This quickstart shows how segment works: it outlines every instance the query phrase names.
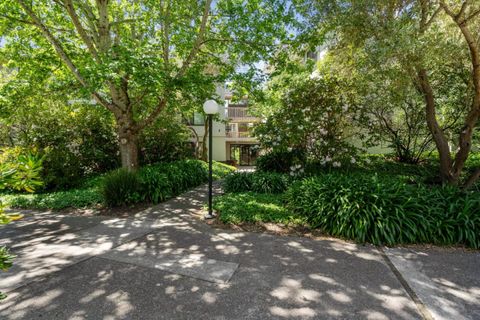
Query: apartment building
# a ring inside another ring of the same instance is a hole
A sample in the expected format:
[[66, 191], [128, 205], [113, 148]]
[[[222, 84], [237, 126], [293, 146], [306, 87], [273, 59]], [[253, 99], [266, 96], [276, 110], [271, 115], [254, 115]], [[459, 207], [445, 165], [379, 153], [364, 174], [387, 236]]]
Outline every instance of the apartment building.
[[[260, 151], [258, 141], [252, 134], [253, 125], [261, 120], [257, 117], [251, 116], [248, 112], [248, 105], [246, 100], [239, 103], [231, 103], [231, 97], [227, 94], [222, 94], [225, 99], [225, 104], [219, 106], [219, 120], [213, 122], [213, 160], [225, 162], [238, 166], [253, 166]], [[205, 132], [205, 118], [203, 114], [195, 112], [191, 120], [190, 118], [189, 125], [197, 134], [191, 138], [191, 142], [195, 142], [198, 136], [199, 143], [202, 142]]]

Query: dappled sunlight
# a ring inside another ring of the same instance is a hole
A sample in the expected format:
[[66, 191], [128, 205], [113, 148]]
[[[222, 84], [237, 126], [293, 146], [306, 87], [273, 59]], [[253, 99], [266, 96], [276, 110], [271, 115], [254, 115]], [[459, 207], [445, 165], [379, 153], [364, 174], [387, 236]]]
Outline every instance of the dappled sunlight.
[[319, 292], [312, 290], [302, 288], [302, 284], [301, 281], [289, 278], [283, 278], [281, 282], [279, 287], [273, 290], [270, 294], [274, 297], [281, 300], [288, 300], [298, 304], [308, 304], [312, 302], [318, 301], [321, 295]]
[[[16, 313], [18, 318], [35, 318], [40, 314], [47, 319], [56, 317], [78, 319], [95, 317], [95, 312], [100, 312], [103, 319], [146, 319], [144, 312], [171, 318], [181, 316], [185, 318], [244, 318], [315, 319], [319, 318], [414, 319], [419, 318], [418, 310], [389, 268], [377, 248], [331, 239], [316, 240], [292, 236], [284, 237], [263, 234], [214, 229], [193, 217], [196, 204], [187, 197], [181, 197], [183, 209], [176, 208], [176, 199], [137, 214], [137, 218], [121, 219], [117, 218], [101, 221], [87, 229], [74, 232], [57, 225], [62, 232], [55, 234], [53, 228], [38, 234], [39, 243], [31, 238], [23, 240], [31, 244], [20, 249], [16, 274], [24, 279], [15, 279], [12, 284], [54, 273], [38, 284], [33, 283], [15, 290], [5, 302], [11, 308], [0, 306], [0, 318], [11, 319]], [[452, 296], [472, 304], [478, 303], [480, 288], [474, 285], [461, 287], [446, 277], [433, 278], [436, 286], [420, 278], [422, 285], [433, 290], [441, 286]], [[454, 315], [455, 304], [441, 301], [450, 314]], [[32, 303], [36, 296], [39, 300], [36, 305]]]
[[284, 318], [314, 318], [317, 314], [313, 309], [305, 307], [301, 308], [293, 308], [289, 309], [275, 306], [270, 308], [270, 311], [272, 315]]
[[308, 249], [303, 246], [299, 242], [291, 241], [287, 243], [287, 246], [292, 247], [300, 251], [305, 253], [309, 253], [314, 252], [310, 249]]

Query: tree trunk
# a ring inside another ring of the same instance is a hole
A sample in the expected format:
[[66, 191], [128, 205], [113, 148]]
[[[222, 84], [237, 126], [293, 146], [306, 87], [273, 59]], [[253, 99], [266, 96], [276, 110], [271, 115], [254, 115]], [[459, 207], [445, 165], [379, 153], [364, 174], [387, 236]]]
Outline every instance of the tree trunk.
[[121, 120], [117, 120], [117, 128], [122, 168], [125, 168], [130, 171], [135, 171], [138, 167], [138, 132], [131, 128], [135, 127], [129, 123], [133, 122], [126, 119]]
[[440, 164], [440, 177], [443, 182], [453, 184], [457, 183], [456, 178], [451, 174], [452, 162], [448, 141], [444, 134], [444, 133], [437, 120], [436, 115], [434, 94], [430, 84], [426, 70], [422, 68], [417, 69], [417, 73], [419, 84], [418, 88], [423, 95], [425, 100], [426, 107], [425, 112], [427, 125], [435, 143], [437, 151], [439, 152]]
[[121, 158], [122, 168], [126, 168], [127, 170], [132, 171], [138, 169], [138, 140], [136, 136], [132, 135], [129, 137], [123, 137], [119, 139], [120, 152]]

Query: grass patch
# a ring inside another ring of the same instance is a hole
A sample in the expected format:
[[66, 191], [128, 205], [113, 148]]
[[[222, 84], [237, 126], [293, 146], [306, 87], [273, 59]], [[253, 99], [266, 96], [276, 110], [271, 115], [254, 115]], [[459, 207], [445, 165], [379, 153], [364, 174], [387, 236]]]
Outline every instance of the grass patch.
[[299, 216], [294, 214], [283, 206], [282, 196], [277, 194], [269, 194], [249, 192], [243, 193], [233, 193], [227, 194], [214, 198], [214, 209], [220, 214], [219, 218], [221, 222], [228, 224], [254, 223], [261, 222], [268, 222], [295, 225], [301, 225], [305, 224], [305, 219]]
[[12, 208], [29, 209], [40, 209], [38, 210], [50, 209], [59, 210], [67, 208], [83, 208], [92, 207], [100, 204], [103, 202], [103, 198], [98, 188], [81, 189], [76, 189], [46, 193], [32, 194], [7, 194], [0, 196], [0, 201], [5, 205]]

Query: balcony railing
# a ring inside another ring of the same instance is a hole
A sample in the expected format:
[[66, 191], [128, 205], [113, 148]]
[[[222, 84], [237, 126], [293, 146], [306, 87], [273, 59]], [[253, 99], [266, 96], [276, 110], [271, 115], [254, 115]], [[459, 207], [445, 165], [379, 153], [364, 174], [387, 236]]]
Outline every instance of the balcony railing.
[[227, 110], [227, 117], [232, 120], [254, 121], [256, 121], [260, 120], [256, 117], [249, 114], [246, 107], [228, 107]]
[[227, 131], [226, 134], [227, 137], [230, 138], [253, 138], [252, 134], [249, 132], [230, 131]]

